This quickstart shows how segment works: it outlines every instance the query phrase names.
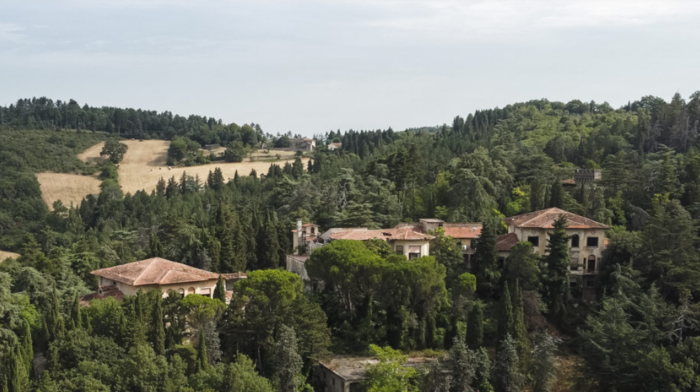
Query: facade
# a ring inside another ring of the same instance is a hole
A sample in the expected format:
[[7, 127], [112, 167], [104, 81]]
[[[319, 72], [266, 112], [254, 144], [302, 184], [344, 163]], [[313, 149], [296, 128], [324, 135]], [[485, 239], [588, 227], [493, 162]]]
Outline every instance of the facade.
[[342, 147], [342, 143], [331, 143], [327, 145], [328, 150], [333, 151], [338, 150]]
[[[140, 290], [156, 289], [162, 291], [164, 298], [171, 289], [178, 292], [184, 296], [194, 294], [206, 296], [212, 298], [218, 280], [219, 274], [199, 269], [183, 264], [156, 257], [140, 261], [102, 269], [90, 272], [98, 277], [98, 296], [107, 293], [121, 293], [121, 295], [134, 295]], [[245, 278], [245, 274], [238, 274], [234, 280], [232, 275], [232, 281]]]
[[552, 208], [507, 218], [508, 234], [498, 237], [496, 247], [500, 257], [507, 257], [512, 247], [519, 241], [526, 241], [531, 243], [535, 252], [540, 256], [545, 256], [548, 236], [553, 232], [553, 223], [559, 216], [564, 215], [567, 219], [568, 225], [566, 231], [570, 239], [570, 252], [571, 260], [570, 271], [572, 285], [581, 285], [585, 287], [591, 287], [595, 285], [595, 279], [606, 243], [605, 238], [605, 231], [608, 226], [590, 219], [556, 208]]
[[463, 256], [466, 263], [469, 264], [471, 256], [474, 252], [473, 241], [480, 236], [482, 227], [482, 222], [468, 223], [447, 223], [440, 219], [432, 218], [424, 218], [418, 222], [408, 223], [401, 223], [395, 228], [411, 228], [415, 231], [422, 233], [433, 233], [439, 228], [445, 229], [445, 235], [451, 237], [458, 242], [462, 249]]
[[[362, 382], [368, 378], [367, 371], [369, 366], [377, 364], [378, 360], [368, 357], [357, 357], [335, 356], [327, 360], [321, 361], [314, 367], [314, 385], [318, 386], [322, 392], [359, 392], [367, 390], [362, 388]], [[403, 366], [407, 367], [420, 368], [426, 367], [432, 362], [438, 360], [434, 358], [414, 357], [409, 357], [407, 361]]]
[[316, 148], [316, 143], [315, 139], [303, 137], [304, 138], [290, 138], [290, 148], [288, 149], [295, 150], [308, 151], [312, 151]]

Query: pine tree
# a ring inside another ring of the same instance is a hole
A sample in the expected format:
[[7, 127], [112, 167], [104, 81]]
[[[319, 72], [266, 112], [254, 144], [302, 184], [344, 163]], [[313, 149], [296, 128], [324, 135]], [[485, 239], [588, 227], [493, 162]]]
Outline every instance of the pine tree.
[[65, 330], [65, 326], [63, 317], [60, 312], [60, 300], [55, 285], [52, 292], [51, 300], [48, 312], [45, 318], [45, 329], [48, 341], [51, 342], [56, 339], [64, 336]]
[[516, 348], [515, 343], [510, 334], [506, 334], [505, 338], [500, 342], [494, 370], [493, 381], [493, 385], [498, 392], [520, 392], [524, 383], [524, 378], [519, 370], [519, 360]]
[[489, 380], [491, 373], [491, 363], [487, 352], [484, 347], [481, 347], [474, 352], [475, 363], [475, 373], [474, 386], [477, 391], [482, 392], [491, 392], [495, 391]]
[[450, 351], [450, 357], [452, 364], [452, 386], [451, 391], [456, 392], [472, 392], [472, 382], [473, 384], [475, 374], [473, 353], [468, 350], [463, 340], [459, 338], [455, 338], [454, 343]]
[[151, 343], [152, 343], [154, 352], [158, 355], [165, 355], [165, 336], [164, 319], [162, 307], [162, 297], [159, 293], [156, 297], [153, 308], [151, 322]]
[[552, 389], [552, 384], [556, 376], [556, 358], [554, 354], [556, 347], [556, 340], [547, 333], [542, 333], [538, 335], [533, 354], [533, 377], [534, 381], [533, 388], [533, 392], [550, 392]]
[[302, 359], [298, 352], [297, 340], [296, 335], [293, 329], [285, 325], [281, 325], [278, 338], [275, 344], [276, 360], [276, 375], [280, 392], [297, 392], [299, 383], [298, 379], [302, 369]]
[[497, 329], [497, 341], [499, 345], [506, 336], [507, 335], [511, 335], [514, 325], [513, 311], [511, 298], [507, 282], [505, 282], [503, 288], [498, 308]]
[[440, 360], [432, 362], [429, 366], [421, 387], [421, 392], [450, 392], [450, 387], [452, 383], [452, 375], [444, 370], [445, 366]]
[[226, 291], [222, 276], [223, 275], [219, 275], [216, 286], [214, 292], [214, 298], [219, 300], [223, 303], [225, 304], [226, 302]]
[[547, 299], [550, 310], [555, 317], [562, 317], [566, 312], [566, 304], [568, 300], [569, 290], [569, 266], [570, 262], [569, 249], [569, 238], [566, 233], [567, 221], [565, 216], [561, 215], [553, 224], [554, 230], [549, 236], [547, 247], [547, 255], [544, 260], [547, 266], [547, 272], [545, 280]]
[[76, 293], [70, 312], [70, 321], [71, 329], [75, 329], [82, 328], [83, 324], [80, 306], [80, 300], [78, 294]]
[[521, 364], [521, 369], [525, 370], [529, 361], [529, 355], [531, 346], [524, 320], [524, 309], [522, 291], [519, 285], [519, 280], [516, 279], [515, 284], [514, 293], [512, 297], [512, 304], [514, 319], [513, 329], [511, 333], [515, 340]]
[[40, 379], [36, 392], [56, 392], [58, 391], [57, 387], [55, 383], [51, 377], [50, 371], [46, 370], [41, 374], [41, 379]]
[[149, 239], [149, 257], [162, 257], [164, 256], [164, 252], [163, 247], [158, 237], [155, 233], [151, 233]]
[[467, 341], [468, 346], [474, 349], [481, 347], [483, 344], [483, 308], [481, 304], [477, 302], [469, 314], [467, 324], [466, 343]]
[[204, 333], [200, 333], [199, 343], [197, 349], [197, 356], [196, 360], [197, 368], [197, 372], [203, 371], [207, 370], [209, 365], [208, 361], [206, 345], [205, 335]]

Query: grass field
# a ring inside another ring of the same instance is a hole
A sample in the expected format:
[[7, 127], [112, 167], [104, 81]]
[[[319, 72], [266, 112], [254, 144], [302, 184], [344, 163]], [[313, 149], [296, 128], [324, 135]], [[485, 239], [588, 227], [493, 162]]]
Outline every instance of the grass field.
[[42, 198], [50, 208], [56, 200], [61, 200], [65, 206], [70, 206], [71, 202], [75, 206], [79, 205], [83, 198], [89, 194], [99, 194], [101, 181], [95, 176], [87, 176], [72, 174], [44, 172], [36, 175], [39, 182], [42, 194]]
[[10, 252], [2, 251], [0, 251], [0, 262], [4, 261], [6, 259], [11, 258], [15, 259], [20, 256], [18, 255], [20, 254]]
[[87, 149], [82, 153], [77, 156], [81, 161], [88, 163], [93, 163], [101, 161], [105, 159], [99, 155], [105, 143], [101, 142]]
[[[221, 169], [225, 180], [233, 179], [236, 171], [241, 175], [249, 175], [254, 168], [258, 174], [266, 174], [272, 162], [256, 162], [224, 163], [214, 163], [205, 165], [186, 167], [174, 167], [170, 168], [166, 165], [167, 159], [167, 153], [170, 142], [158, 140], [146, 140], [142, 141], [132, 140], [122, 141], [129, 147], [119, 167], [119, 182], [124, 192], [134, 193], [139, 190], [145, 190], [149, 192], [155, 189], [157, 183], [160, 178], [168, 179], [173, 176], [178, 180], [184, 172], [192, 176], [198, 175], [201, 181], [205, 181], [208, 173], [218, 167]], [[293, 158], [284, 160], [273, 162], [281, 166], [288, 162], [293, 162]], [[309, 158], [304, 158], [305, 167]]]

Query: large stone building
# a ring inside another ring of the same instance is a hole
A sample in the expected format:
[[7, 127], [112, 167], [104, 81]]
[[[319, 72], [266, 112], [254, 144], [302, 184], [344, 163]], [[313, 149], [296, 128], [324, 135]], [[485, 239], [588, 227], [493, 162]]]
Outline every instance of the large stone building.
[[[218, 280], [219, 274], [192, 267], [187, 265], [156, 257], [144, 260], [93, 271], [92, 274], [98, 276], [98, 292], [86, 299], [99, 298], [106, 295], [120, 298], [124, 295], [134, 295], [140, 290], [146, 291], [152, 289], [160, 290], [165, 297], [171, 289], [185, 296], [195, 294], [212, 298]], [[227, 284], [227, 289], [232, 288], [232, 283], [239, 279], [245, 278], [245, 274], [239, 273], [237, 274], [222, 274]], [[230, 291], [227, 296], [230, 297]]]
[[519, 241], [526, 241], [531, 243], [535, 252], [542, 257], [546, 254], [546, 250], [548, 235], [553, 232], [553, 225], [556, 219], [563, 215], [567, 220], [567, 227], [566, 231], [569, 238], [571, 263], [570, 272], [572, 285], [582, 284], [585, 288], [595, 286], [595, 279], [606, 243], [605, 231], [609, 227], [604, 224], [558, 208], [551, 208], [508, 218], [504, 221], [508, 227], [508, 233], [498, 237], [496, 246], [499, 256], [505, 258], [510, 253], [510, 249]]
[[395, 228], [410, 228], [417, 232], [424, 233], [430, 233], [434, 234], [438, 228], [444, 229], [444, 234], [456, 240], [461, 247], [465, 262], [469, 264], [470, 258], [474, 251], [473, 241], [480, 236], [482, 227], [482, 222], [468, 223], [447, 223], [440, 219], [432, 218], [419, 219], [419, 222], [401, 223]]

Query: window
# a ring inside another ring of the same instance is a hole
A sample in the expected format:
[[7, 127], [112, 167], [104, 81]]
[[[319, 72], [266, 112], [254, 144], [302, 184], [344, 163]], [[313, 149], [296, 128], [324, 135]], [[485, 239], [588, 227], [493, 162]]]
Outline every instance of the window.
[[539, 245], [539, 236], [530, 236], [528, 237], [527, 238], [527, 242], [530, 242], [533, 246], [534, 247], [538, 247]]
[[586, 281], [586, 286], [589, 287], [594, 287], [595, 285], [595, 280], [591, 279]]
[[200, 293], [199, 294], [203, 296], [211, 298], [211, 289], [209, 288], [203, 288], [205, 289], [200, 289]]
[[184, 297], [185, 293], [184, 289], [180, 288], [182, 289], [178, 289], [178, 293]]
[[396, 254], [404, 254], [404, 249], [403, 245], [396, 245], [395, 250]]
[[579, 237], [577, 234], [573, 234], [575, 235], [571, 236], [571, 247], [574, 248], [578, 248], [579, 246]]
[[498, 257], [498, 265], [500, 269], [504, 269], [505, 267], [505, 258], [503, 257]]
[[194, 287], [190, 287], [188, 290], [188, 296], [189, 294], [193, 294], [195, 293], [195, 289]]
[[421, 247], [419, 246], [409, 246], [409, 252], [408, 259], [411, 260], [421, 257]]
[[598, 237], [588, 237], [587, 240], [587, 246], [590, 247], [598, 247]]
[[595, 273], [596, 269], [596, 258], [594, 255], [590, 255], [588, 258], [588, 265], [587, 272], [590, 273]]

